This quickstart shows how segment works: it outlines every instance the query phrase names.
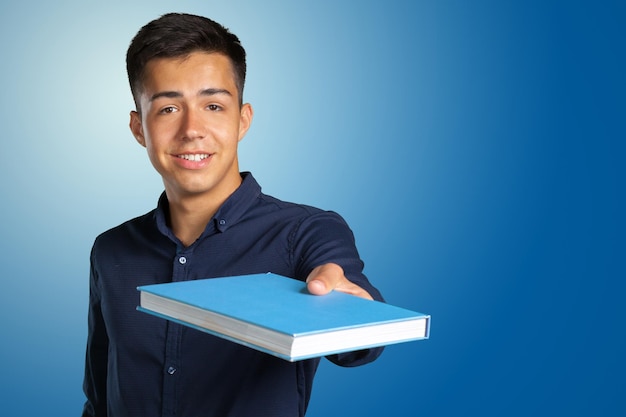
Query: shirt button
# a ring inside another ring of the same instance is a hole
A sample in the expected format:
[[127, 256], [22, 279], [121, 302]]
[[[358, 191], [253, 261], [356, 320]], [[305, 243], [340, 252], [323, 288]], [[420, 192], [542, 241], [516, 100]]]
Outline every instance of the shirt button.
[[226, 224], [226, 220], [222, 219], [220, 221], [219, 219], [219, 224], [223, 226], [224, 225]]
[[168, 373], [168, 374], [172, 375], [176, 372], [176, 368], [170, 366], [167, 371]]
[[182, 256], [179, 259], [179, 263], [184, 265], [184, 263], [185, 265], [187, 261], [186, 257]]

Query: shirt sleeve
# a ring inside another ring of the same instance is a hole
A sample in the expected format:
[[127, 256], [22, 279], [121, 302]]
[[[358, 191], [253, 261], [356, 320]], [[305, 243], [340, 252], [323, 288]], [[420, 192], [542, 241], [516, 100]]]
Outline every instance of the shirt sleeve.
[[[295, 264], [296, 278], [304, 280], [315, 267], [328, 263], [336, 263], [342, 267], [347, 278], [367, 291], [375, 300], [384, 302], [382, 295], [370, 282], [363, 272], [364, 265], [357, 250], [353, 233], [343, 218], [335, 212], [327, 211], [322, 211], [313, 214], [302, 220], [292, 234], [293, 260]], [[380, 356], [384, 348], [380, 347], [333, 355], [326, 357], [332, 362], [341, 366], [351, 367], [365, 364], [373, 361]]]
[[102, 314], [100, 291], [97, 272], [95, 268], [94, 253], [92, 249], [90, 274], [89, 295], [88, 326], [87, 345], [86, 349], [85, 372], [83, 384], [83, 390], [86, 396], [86, 400], [84, 406], [82, 416], [88, 417], [107, 416], [107, 400], [106, 391], [107, 381], [108, 345], [108, 338], [105, 325]]

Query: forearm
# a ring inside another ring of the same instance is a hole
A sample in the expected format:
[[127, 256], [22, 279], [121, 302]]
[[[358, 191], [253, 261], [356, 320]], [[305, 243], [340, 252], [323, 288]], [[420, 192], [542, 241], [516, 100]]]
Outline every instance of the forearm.
[[[384, 301], [380, 292], [374, 287], [363, 273], [363, 263], [359, 256], [351, 230], [339, 215], [329, 212], [325, 212], [311, 217], [300, 226], [298, 243], [296, 252], [301, 263], [300, 268], [308, 273], [306, 280], [309, 284], [309, 291], [321, 296], [332, 290], [340, 291], [364, 298], [379, 301]], [[381, 355], [384, 348], [380, 347], [328, 356], [329, 360], [337, 365], [349, 367], [362, 365], [373, 361]]]

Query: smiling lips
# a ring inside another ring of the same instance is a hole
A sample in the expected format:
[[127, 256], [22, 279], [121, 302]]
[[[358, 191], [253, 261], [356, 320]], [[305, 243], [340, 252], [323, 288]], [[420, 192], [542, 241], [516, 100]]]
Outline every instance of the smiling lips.
[[179, 158], [191, 161], [198, 162], [199, 162], [210, 157], [210, 154], [183, 154], [179, 155], [175, 155]]

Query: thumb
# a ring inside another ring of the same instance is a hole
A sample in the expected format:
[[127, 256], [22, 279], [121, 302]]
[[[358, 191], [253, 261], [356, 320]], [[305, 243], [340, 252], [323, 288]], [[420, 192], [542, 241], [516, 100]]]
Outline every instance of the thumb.
[[326, 264], [314, 268], [308, 276], [306, 281], [309, 292], [315, 295], [324, 295], [330, 292], [340, 283], [343, 276], [343, 270], [339, 265], [333, 264]]

